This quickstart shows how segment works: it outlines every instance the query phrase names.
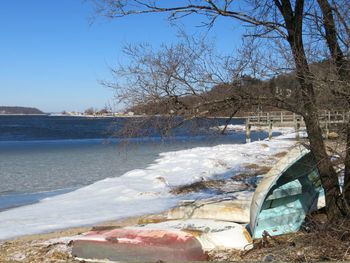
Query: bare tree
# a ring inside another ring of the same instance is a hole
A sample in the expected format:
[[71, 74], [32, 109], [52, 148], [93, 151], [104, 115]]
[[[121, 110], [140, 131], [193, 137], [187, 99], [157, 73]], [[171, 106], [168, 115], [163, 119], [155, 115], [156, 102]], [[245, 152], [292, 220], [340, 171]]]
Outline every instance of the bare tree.
[[[318, 0], [318, 5], [312, 1], [297, 0], [293, 1], [289, 0], [257, 1], [259, 0], [239, 1], [226, 0], [218, 1], [190, 0], [178, 2], [137, 0], [122, 1], [114, 0], [96, 0], [97, 13], [112, 18], [149, 13], [169, 13], [169, 20], [175, 20], [188, 15], [203, 15], [206, 19], [206, 25], [210, 27], [214, 24], [218, 17], [228, 17], [239, 21], [246, 25], [255, 26], [249, 31], [250, 38], [259, 39], [279, 52], [279, 58], [271, 58], [278, 62], [282, 59], [291, 62], [285, 70], [294, 70], [298, 83], [294, 93], [297, 98], [297, 104], [275, 94], [264, 93], [258, 96], [251, 92], [241, 89], [239, 93], [230, 94], [219, 101], [206, 102], [200, 105], [219, 105], [226, 102], [235, 103], [245, 101], [252, 103], [260, 103], [277, 107], [299, 113], [303, 116], [309, 137], [310, 147], [318, 164], [321, 181], [326, 193], [327, 214], [330, 220], [335, 220], [347, 214], [343, 196], [340, 189], [337, 174], [327, 154], [318, 117], [319, 111], [316, 99], [317, 87], [310, 65], [313, 61], [312, 53], [316, 43], [322, 46], [328, 46], [332, 57], [337, 67], [339, 77], [344, 79], [344, 82], [348, 83], [348, 71], [343, 72], [348, 60], [345, 56], [340, 54], [341, 47], [337, 47], [338, 40], [343, 40], [342, 45], [346, 47], [346, 41], [340, 38], [339, 28], [335, 26], [333, 15], [337, 17], [337, 21], [348, 34], [347, 23], [343, 23], [349, 19], [337, 8], [340, 1], [332, 1], [332, 6], [328, 0]], [[320, 38], [314, 38], [308, 34], [306, 26], [309, 22], [310, 11], [314, 11], [311, 16], [320, 18], [323, 14], [323, 20], [318, 19], [325, 31], [325, 41]], [[170, 94], [174, 86], [164, 92], [177, 103], [177, 97]], [[273, 68], [269, 69], [265, 68], [265, 73], [274, 72]], [[348, 191], [349, 187], [345, 187], [344, 192]], [[347, 96], [347, 90], [342, 97]], [[338, 89], [338, 94], [343, 90]], [[345, 193], [346, 198], [350, 195]], [[247, 64], [252, 64], [250, 60]]]
[[160, 113], [170, 114], [174, 113], [184, 115], [188, 113], [199, 116], [204, 113], [200, 110], [214, 97], [204, 95], [218, 85], [223, 85], [231, 83], [233, 78], [238, 79], [238, 77], [243, 71], [245, 67], [242, 63], [242, 60], [235, 60], [230, 57], [217, 54], [214, 50], [214, 44], [205, 42], [203, 38], [186, 37], [182, 37], [182, 42], [175, 45], [162, 45], [160, 49], [156, 51], [149, 45], [144, 44], [128, 45], [124, 50], [125, 54], [129, 56], [130, 62], [126, 65], [121, 65], [111, 71], [115, 77], [113, 81], [102, 83], [116, 90], [117, 98], [127, 104], [128, 107], [135, 107], [154, 104], [163, 108], [155, 109], [154, 114]]
[[84, 111], [85, 115], [94, 115], [95, 113], [95, 111], [93, 107], [89, 107], [91, 108], [88, 108]]
[[[350, 21], [349, 17], [350, 13], [350, 3], [347, 1], [334, 1], [330, 2], [326, 0], [317, 0], [322, 14], [321, 32], [321, 36], [323, 36], [327, 44], [329, 50], [331, 62], [334, 66], [332, 71], [334, 77], [332, 80], [331, 90], [336, 97], [345, 101], [344, 105], [346, 108], [350, 108], [350, 70], [349, 55], [350, 33]], [[346, 131], [347, 137], [346, 150], [344, 164], [345, 167], [344, 172], [344, 182], [343, 193], [348, 206], [350, 206], [350, 120], [348, 120]], [[343, 6], [340, 10], [339, 6]]]

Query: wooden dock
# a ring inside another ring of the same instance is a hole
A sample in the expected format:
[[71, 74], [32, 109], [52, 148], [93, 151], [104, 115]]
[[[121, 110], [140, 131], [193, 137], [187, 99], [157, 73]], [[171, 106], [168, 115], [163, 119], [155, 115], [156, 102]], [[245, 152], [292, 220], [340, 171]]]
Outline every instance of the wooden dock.
[[[299, 122], [302, 124], [304, 123], [302, 116], [294, 113], [288, 112], [282, 111], [284, 112], [279, 112], [251, 112], [247, 113], [245, 117], [248, 123], [257, 126], [268, 126], [270, 122], [276, 124], [289, 126]], [[339, 124], [343, 124], [348, 122], [350, 118], [350, 111], [321, 111], [319, 114], [319, 119], [321, 124], [328, 125]]]
[[[248, 112], [244, 118], [246, 119], [246, 141], [250, 143], [250, 135], [252, 126], [268, 126], [269, 139], [273, 138], [272, 137], [272, 132], [273, 126], [287, 126], [295, 128], [297, 138], [298, 138], [299, 130], [301, 126], [305, 126], [304, 121], [302, 116], [291, 112], [280, 111], [270, 112]], [[328, 111], [324, 110], [319, 113], [319, 119], [322, 129], [324, 130], [325, 138], [328, 138], [329, 133], [332, 128], [338, 127], [347, 123], [350, 121], [350, 111]]]

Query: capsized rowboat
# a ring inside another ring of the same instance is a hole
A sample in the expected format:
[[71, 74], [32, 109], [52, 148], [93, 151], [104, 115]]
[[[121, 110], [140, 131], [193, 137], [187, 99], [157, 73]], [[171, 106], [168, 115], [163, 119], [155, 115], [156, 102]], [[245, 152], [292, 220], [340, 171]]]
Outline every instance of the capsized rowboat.
[[244, 225], [231, 222], [212, 220], [191, 219], [189, 220], [175, 220], [152, 224], [121, 228], [116, 228], [111, 230], [97, 231], [90, 231], [78, 239], [74, 240], [72, 253], [76, 258], [91, 259], [106, 259], [116, 261], [204, 261], [208, 260], [206, 252], [214, 248], [235, 249], [239, 249], [250, 248], [252, 241], [249, 234]]

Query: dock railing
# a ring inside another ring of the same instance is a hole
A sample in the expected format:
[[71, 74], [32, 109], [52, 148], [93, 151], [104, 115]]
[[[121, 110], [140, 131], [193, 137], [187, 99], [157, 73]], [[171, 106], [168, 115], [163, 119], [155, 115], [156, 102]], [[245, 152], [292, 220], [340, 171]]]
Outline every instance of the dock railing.
[[[246, 141], [250, 143], [250, 130], [252, 126], [267, 126], [270, 140], [272, 136], [272, 130], [273, 126], [287, 126], [294, 127], [296, 132], [296, 136], [299, 137], [299, 131], [300, 127], [305, 125], [304, 121], [302, 116], [291, 112], [281, 111], [272, 111], [268, 112], [249, 112], [245, 115], [246, 123]], [[319, 112], [319, 119], [322, 129], [324, 130], [325, 138], [328, 138], [329, 132], [331, 128], [340, 125], [344, 124], [349, 122], [350, 118], [350, 111], [331, 111], [323, 110]]]
[[[248, 112], [245, 117], [251, 124], [258, 125], [267, 125], [271, 122], [281, 124], [288, 124], [298, 122], [303, 122], [302, 116], [291, 112], [281, 111], [282, 112], [274, 111], [269, 112]], [[350, 118], [350, 111], [329, 111], [323, 110], [319, 112], [319, 119], [321, 123], [334, 124], [340, 124], [348, 122]]]
[[248, 112], [246, 116], [247, 121], [252, 124], [257, 125], [268, 125], [270, 122], [283, 124], [287, 124], [296, 122], [298, 120], [302, 120], [301, 116], [294, 113], [288, 112]]

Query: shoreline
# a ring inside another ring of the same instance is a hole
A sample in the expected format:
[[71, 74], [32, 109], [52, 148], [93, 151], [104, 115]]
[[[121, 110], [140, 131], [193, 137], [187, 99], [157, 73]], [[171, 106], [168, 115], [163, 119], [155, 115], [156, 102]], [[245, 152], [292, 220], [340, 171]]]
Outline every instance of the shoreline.
[[0, 116], [49, 116], [49, 114], [44, 113], [42, 114], [0, 114]]
[[[209, 147], [200, 147], [184, 150], [161, 153], [157, 159], [144, 169], [131, 170], [119, 177], [105, 179], [66, 194], [45, 199], [38, 203], [13, 209], [0, 213], [0, 237], [4, 239], [22, 235], [52, 231], [69, 227], [88, 225], [113, 219], [149, 213], [158, 213], [176, 205], [182, 200], [214, 197], [215, 192], [190, 193], [182, 195], [173, 195], [170, 191], [174, 188], [183, 185], [188, 185], [197, 181], [213, 179], [220, 180], [226, 179], [237, 173], [242, 173], [252, 170], [246, 164], [257, 163], [267, 166], [273, 165], [277, 160], [274, 155], [287, 149], [295, 143], [291, 140], [284, 140], [283, 134], [270, 141], [257, 141], [247, 144], [228, 144]], [[11, 221], [16, 221], [16, 225], [11, 224]], [[42, 218], [43, 214], [48, 215]]]
[[[42, 257], [34, 258], [29, 255], [40, 254], [42, 250], [48, 250], [52, 255], [48, 257], [51, 261], [56, 259], [58, 254], [66, 260], [72, 260], [69, 253], [69, 244], [56, 239], [63, 238], [69, 236], [73, 236], [86, 231], [90, 230], [92, 225], [99, 226], [118, 226], [131, 225], [141, 222], [151, 222], [148, 220], [164, 220], [164, 216], [167, 212], [169, 208], [167, 208], [158, 213], [150, 213], [148, 214], [141, 211], [139, 216], [130, 216], [126, 215], [122, 218], [114, 217], [117, 219], [109, 220], [105, 220], [95, 224], [89, 224], [90, 226], [76, 227], [67, 226], [59, 230], [46, 230], [47, 233], [35, 234], [30, 234], [22, 236], [0, 240], [0, 254], [4, 258], [0, 258], [0, 260], [12, 260], [24, 257], [23, 260], [29, 260], [23, 262], [45, 262]], [[270, 154], [265, 154], [264, 160], [259, 157], [259, 165], [254, 162], [244, 164], [247, 166], [251, 165], [250, 170], [258, 169], [260, 165], [268, 164], [272, 165], [280, 159], [281, 152], [286, 152], [286, 145], [290, 145], [287, 148], [293, 146], [296, 142], [285, 144], [278, 144], [278, 142], [283, 142], [289, 135], [282, 135], [277, 137], [276, 137], [271, 141], [262, 141], [250, 144], [244, 144], [253, 147], [261, 147], [260, 151], [264, 151], [276, 144], [276, 149]], [[245, 161], [241, 160], [243, 166], [240, 166], [243, 172], [244, 162]], [[18, 251], [22, 251], [22, 255], [18, 255]], [[277, 151], [278, 145], [280, 145], [280, 149]], [[256, 150], [258, 154], [260, 157], [259, 150]], [[46, 254], [45, 260], [46, 259], [48, 251]], [[191, 182], [187, 182], [188, 185]]]
[[[83, 227], [65, 228], [67, 229], [58, 230], [47, 233], [35, 234], [23, 236], [5, 240], [0, 240], [0, 262], [27, 262], [33, 263], [58, 262], [81, 262], [80, 260], [76, 260], [72, 257], [71, 252], [70, 240], [75, 236], [79, 235], [92, 229], [94, 227], [84, 226]], [[143, 215], [115, 220], [103, 222], [94, 225], [97, 227], [123, 227], [137, 224], [143, 221], [146, 221], [153, 217], [161, 219], [164, 213], [159, 214]]]

